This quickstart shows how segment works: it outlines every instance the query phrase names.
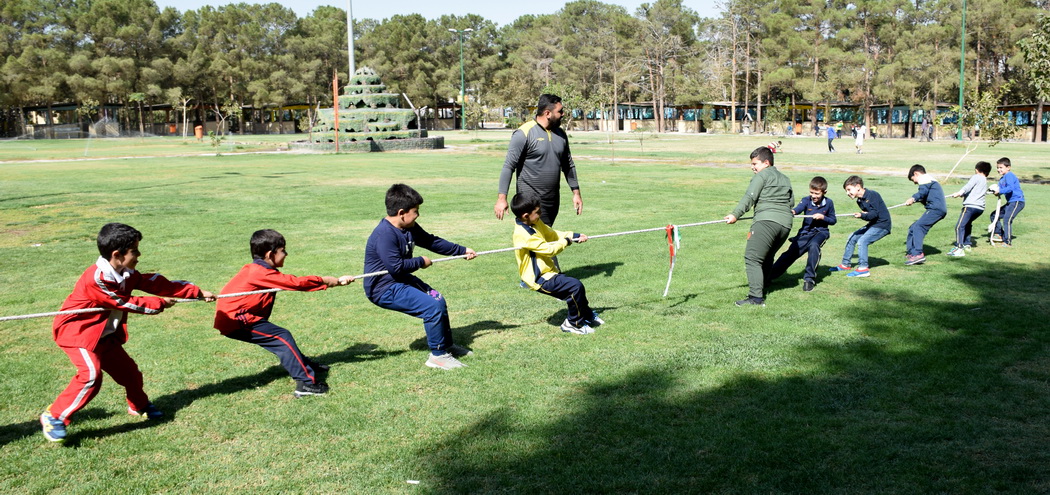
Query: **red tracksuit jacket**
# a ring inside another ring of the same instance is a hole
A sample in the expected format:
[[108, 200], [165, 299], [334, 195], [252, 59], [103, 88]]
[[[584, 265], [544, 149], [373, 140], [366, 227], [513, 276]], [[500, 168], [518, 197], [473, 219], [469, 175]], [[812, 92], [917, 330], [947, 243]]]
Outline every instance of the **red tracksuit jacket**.
[[105, 258], [99, 257], [96, 264], [86, 269], [76, 283], [73, 291], [63, 303], [61, 310], [96, 308], [106, 308], [110, 311], [60, 315], [55, 317], [53, 324], [53, 337], [58, 346], [84, 348], [93, 352], [98, 342], [103, 336], [116, 333], [122, 344], [128, 340], [127, 325], [127, 313], [157, 314], [163, 311], [163, 300], [159, 297], [130, 296], [134, 289], [164, 297], [197, 298], [202, 294], [198, 286], [182, 281], [170, 281], [159, 274], [144, 274], [134, 270], [126, 270], [121, 273], [116, 272]]
[[[245, 265], [223, 288], [221, 294], [239, 293], [274, 288], [298, 291], [312, 291], [323, 290], [327, 288], [320, 276], [297, 276], [284, 274], [261, 260]], [[265, 293], [218, 299], [214, 327], [225, 335], [243, 328], [247, 328], [256, 323], [269, 318], [277, 293]]]

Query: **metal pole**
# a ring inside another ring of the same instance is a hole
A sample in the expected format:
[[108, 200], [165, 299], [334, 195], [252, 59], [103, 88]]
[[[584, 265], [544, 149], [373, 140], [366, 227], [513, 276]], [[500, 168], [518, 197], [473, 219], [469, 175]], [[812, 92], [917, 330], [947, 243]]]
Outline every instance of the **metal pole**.
[[449, 28], [447, 31], [457, 33], [459, 42], [460, 52], [461, 78], [460, 106], [461, 114], [461, 129], [465, 130], [466, 126], [465, 105], [465, 86], [464, 63], [463, 34], [474, 31], [472, 28], [468, 28], [460, 30]]
[[463, 31], [457, 31], [459, 36], [461, 71], [461, 92], [460, 96], [461, 118], [461, 129], [466, 130], [465, 105], [465, 78], [464, 67], [463, 44]]
[[348, 43], [349, 68], [348, 79], [352, 79], [356, 71], [354, 51], [352, 6], [352, 0], [347, 0], [347, 7]]
[[960, 75], [959, 84], [959, 107], [960, 111], [957, 134], [957, 140], [962, 140], [962, 114], [964, 107], [964, 77], [965, 55], [965, 44], [966, 16], [966, 0], [962, 0], [962, 19], [961, 42], [960, 68], [959, 71]]

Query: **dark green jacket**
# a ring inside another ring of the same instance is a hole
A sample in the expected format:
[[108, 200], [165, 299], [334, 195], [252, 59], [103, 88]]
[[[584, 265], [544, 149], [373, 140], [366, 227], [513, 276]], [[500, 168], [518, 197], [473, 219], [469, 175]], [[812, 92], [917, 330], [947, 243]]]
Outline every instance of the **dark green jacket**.
[[754, 207], [754, 221], [768, 220], [773, 221], [790, 229], [793, 221], [792, 208], [794, 204], [794, 198], [790, 180], [772, 165], [754, 175], [742, 199], [732, 213], [738, 219]]

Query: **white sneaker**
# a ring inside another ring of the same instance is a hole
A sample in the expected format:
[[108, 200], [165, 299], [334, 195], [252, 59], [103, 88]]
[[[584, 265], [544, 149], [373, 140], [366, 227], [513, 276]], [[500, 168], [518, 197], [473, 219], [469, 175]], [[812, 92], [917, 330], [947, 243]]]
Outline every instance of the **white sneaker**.
[[574, 325], [566, 319], [561, 325], [560, 327], [563, 332], [571, 333], [580, 335], [591, 334], [595, 332], [590, 326], [585, 324], [578, 327]]
[[603, 319], [597, 314], [599, 313], [594, 312], [592, 318], [589, 323], [594, 326], [600, 326], [604, 324], [605, 323]]
[[965, 252], [963, 248], [956, 247], [951, 250], [947, 253], [948, 256], [955, 257], [963, 257], [965, 256]]
[[438, 356], [431, 354], [425, 363], [425, 366], [433, 368], [448, 370], [467, 366], [461, 362], [450, 353], [446, 353]]

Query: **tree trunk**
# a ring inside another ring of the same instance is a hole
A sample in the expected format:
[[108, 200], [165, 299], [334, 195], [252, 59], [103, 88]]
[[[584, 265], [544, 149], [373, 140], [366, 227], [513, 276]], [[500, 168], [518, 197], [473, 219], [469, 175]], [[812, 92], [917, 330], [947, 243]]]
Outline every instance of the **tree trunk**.
[[[817, 126], [817, 108], [818, 102], [813, 100], [812, 104], [811, 119], [811, 123], [815, 133], [815, 135], [819, 137], [819, 133], [816, 132]], [[819, 71], [820, 63], [818, 58], [814, 62], [813, 82], [814, 90], [814, 96], [816, 96], [819, 77]], [[825, 115], [825, 120], [827, 120], [827, 115]]]
[[[762, 122], [762, 104], [761, 81], [762, 72], [759, 69], [757, 72], [756, 95], [757, 100], [756, 109], [756, 127], [761, 126], [762, 130], [766, 131], [767, 127]], [[779, 124], [774, 123], [774, 128]]]
[[143, 102], [139, 100], [138, 104], [139, 122], [140, 133], [140, 137], [145, 135], [145, 131], [144, 126], [145, 122], [144, 121]]
[[619, 132], [618, 92], [617, 70], [618, 68], [618, 58], [614, 54], [613, 85], [613, 130]]
[[47, 116], [46, 121], [48, 126], [47, 135], [49, 139], [54, 139], [54, 133], [53, 126], [54, 124], [52, 116], [52, 104], [50, 99], [47, 106]]
[[665, 84], [666, 78], [664, 72], [666, 64], [665, 60], [661, 60], [659, 71], [659, 79], [658, 84], [660, 96], [659, 101], [659, 108], [660, 112], [659, 117], [659, 132], [667, 132], [665, 107], [666, 93]]
[[937, 112], [937, 96], [939, 79], [934, 78], [933, 91], [933, 105], [930, 117], [930, 121], [929, 140], [933, 138], [935, 134], [936, 128], [935, 124], [936, 120]]
[[1034, 131], [1033, 134], [1033, 141], [1037, 143], [1042, 141], [1042, 134], [1043, 106], [1044, 102], [1041, 100], [1039, 100], [1036, 111]]
[[658, 100], [655, 84], [655, 80], [652, 65], [652, 60], [649, 54], [649, 50], [646, 48], [647, 62], [647, 66], [650, 76], [650, 87], [653, 99], [652, 104], [654, 115], [655, 124], [658, 129], [659, 123], [659, 117], [657, 101]]
[[188, 109], [188, 104], [189, 100], [187, 99], [182, 102], [183, 109], [182, 113], [183, 113], [183, 129], [182, 136], [184, 140], [187, 136], [188, 116]]
[[21, 135], [26, 135], [27, 131], [25, 115], [24, 107], [20, 104], [18, 108], [19, 110], [19, 123], [21, 130]]
[[893, 136], [893, 127], [894, 101], [891, 96], [888, 105], [888, 111], [885, 136], [889, 138]]
[[[747, 122], [750, 98], [750, 84], [751, 62], [750, 51], [751, 47], [750, 40], [750, 32], [745, 33], [746, 38], [745, 51], [745, 89], [743, 97], [744, 113], [744, 122]], [[756, 120], [752, 125], [757, 129], [758, 124]]]

